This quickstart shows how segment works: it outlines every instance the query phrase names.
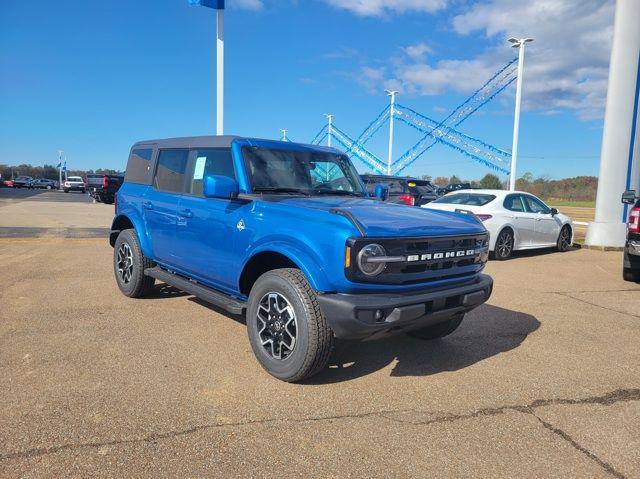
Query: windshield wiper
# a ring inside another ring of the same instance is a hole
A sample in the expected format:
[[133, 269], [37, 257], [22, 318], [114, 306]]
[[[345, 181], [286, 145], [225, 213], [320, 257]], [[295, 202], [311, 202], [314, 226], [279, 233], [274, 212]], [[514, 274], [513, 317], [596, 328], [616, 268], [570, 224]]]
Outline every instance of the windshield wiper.
[[314, 194], [323, 195], [349, 196], [353, 196], [360, 197], [365, 196], [361, 193], [344, 190], [333, 190], [317, 189], [313, 191]]
[[284, 193], [301, 194], [309, 197], [309, 192], [305, 190], [296, 188], [280, 187], [259, 187], [257, 188], [253, 188], [253, 192], [277, 193]]

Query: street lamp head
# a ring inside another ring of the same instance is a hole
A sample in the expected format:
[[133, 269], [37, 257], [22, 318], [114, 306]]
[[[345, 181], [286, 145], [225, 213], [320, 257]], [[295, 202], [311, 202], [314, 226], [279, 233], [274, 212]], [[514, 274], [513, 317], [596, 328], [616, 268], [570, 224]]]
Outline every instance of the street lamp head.
[[386, 92], [388, 96], [392, 96], [398, 93], [398, 91], [385, 89], [385, 93]]
[[517, 48], [524, 44], [525, 43], [531, 42], [535, 39], [531, 38], [521, 38], [519, 39], [514, 37], [510, 37], [507, 41], [511, 43], [513, 48]]

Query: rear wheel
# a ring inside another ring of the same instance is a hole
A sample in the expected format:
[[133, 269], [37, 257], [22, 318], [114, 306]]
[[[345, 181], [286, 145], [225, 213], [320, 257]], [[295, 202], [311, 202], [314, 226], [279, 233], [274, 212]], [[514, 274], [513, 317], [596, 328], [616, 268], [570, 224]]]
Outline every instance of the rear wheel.
[[120, 231], [114, 246], [114, 272], [118, 286], [122, 293], [129, 297], [135, 298], [142, 297], [150, 293], [153, 288], [155, 280], [151, 277], [145, 275], [143, 270], [153, 267], [155, 264], [143, 255], [135, 230], [131, 229]]
[[289, 382], [299, 381], [317, 374], [326, 366], [334, 346], [334, 337], [321, 310], [315, 292], [299, 269], [285, 268], [270, 271], [260, 276], [251, 290], [246, 315], [248, 335], [254, 354], [264, 369], [276, 378]]
[[499, 234], [496, 240], [495, 248], [494, 253], [495, 259], [500, 260], [505, 260], [511, 257], [513, 252], [514, 244], [514, 236], [513, 231], [509, 228], [504, 228]]
[[559, 252], [564, 252], [569, 250], [571, 246], [571, 229], [568, 225], [564, 225], [559, 234], [556, 247]]
[[464, 318], [464, 314], [460, 314], [455, 316], [444, 322], [420, 329], [408, 332], [408, 335], [421, 339], [428, 340], [432, 340], [444, 337], [454, 332], [460, 325]]

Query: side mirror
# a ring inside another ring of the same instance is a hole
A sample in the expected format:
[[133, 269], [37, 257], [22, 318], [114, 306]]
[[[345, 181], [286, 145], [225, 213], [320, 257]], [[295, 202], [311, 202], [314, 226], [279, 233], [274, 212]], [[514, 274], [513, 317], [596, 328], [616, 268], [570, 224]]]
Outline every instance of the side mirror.
[[551, 208], [551, 215], [554, 216], [558, 214], [560, 212], [555, 208]]
[[377, 184], [375, 188], [375, 196], [378, 200], [382, 201], [386, 201], [388, 198], [389, 194], [389, 190], [387, 186], [382, 184]]
[[209, 175], [204, 178], [203, 185], [203, 193], [205, 197], [210, 198], [232, 199], [237, 197], [239, 190], [239, 186], [237, 181], [231, 178], [225, 176]]
[[621, 201], [626, 204], [634, 204], [636, 201], [636, 194], [635, 190], [628, 190], [623, 193]]

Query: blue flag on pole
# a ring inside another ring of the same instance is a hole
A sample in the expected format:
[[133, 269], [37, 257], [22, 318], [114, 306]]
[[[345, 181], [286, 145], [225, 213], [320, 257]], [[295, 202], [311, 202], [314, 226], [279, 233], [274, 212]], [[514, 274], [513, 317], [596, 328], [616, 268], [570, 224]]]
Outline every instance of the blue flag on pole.
[[62, 164], [63, 163], [59, 162], [56, 167], [59, 168], [61, 168]]
[[65, 161], [63, 166], [62, 169], [64, 171], [66, 171], [67, 170], [66, 161]]
[[224, 0], [189, 0], [189, 3], [192, 5], [202, 6], [215, 9], [224, 9]]

